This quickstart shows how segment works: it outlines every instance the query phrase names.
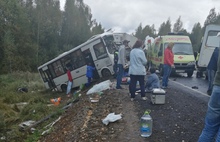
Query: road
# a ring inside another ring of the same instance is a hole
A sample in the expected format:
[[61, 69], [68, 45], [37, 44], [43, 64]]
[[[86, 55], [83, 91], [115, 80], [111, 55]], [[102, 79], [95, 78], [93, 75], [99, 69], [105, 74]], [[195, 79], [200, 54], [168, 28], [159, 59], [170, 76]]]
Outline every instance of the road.
[[[208, 96], [206, 92], [208, 87], [208, 81], [204, 79], [206, 78], [196, 78], [196, 70], [191, 78], [187, 77], [187, 75], [183, 73], [179, 73], [179, 74], [175, 76], [171, 76], [170, 78], [170, 82], [171, 81], [177, 82], [176, 83], [186, 87], [186, 88], [196, 90], [204, 95], [207, 95]], [[194, 88], [191, 88], [195, 86], [199, 88], [197, 89], [192, 89]]]

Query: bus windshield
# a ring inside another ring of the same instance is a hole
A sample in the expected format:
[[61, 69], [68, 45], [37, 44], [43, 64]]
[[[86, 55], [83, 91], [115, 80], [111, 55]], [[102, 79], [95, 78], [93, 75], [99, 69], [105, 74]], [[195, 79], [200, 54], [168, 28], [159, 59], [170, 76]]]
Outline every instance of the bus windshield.
[[103, 39], [106, 45], [107, 49], [110, 54], [114, 54], [115, 45], [114, 44], [114, 39], [113, 35], [106, 35], [108, 36], [104, 36]]
[[[192, 45], [189, 43], [174, 43], [174, 46], [172, 50], [174, 55], [193, 55]], [[167, 47], [168, 43], [165, 43], [165, 47]]]

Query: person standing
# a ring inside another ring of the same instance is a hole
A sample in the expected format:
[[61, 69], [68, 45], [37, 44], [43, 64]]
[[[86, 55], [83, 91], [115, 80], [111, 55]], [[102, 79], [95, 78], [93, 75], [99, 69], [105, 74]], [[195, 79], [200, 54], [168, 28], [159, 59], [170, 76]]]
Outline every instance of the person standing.
[[68, 82], [67, 87], [67, 92], [66, 90], [67, 97], [70, 97], [72, 87], [73, 83], [73, 81], [70, 69], [68, 68], [70, 67], [66, 67], [67, 71]]
[[124, 76], [124, 69], [126, 68], [125, 64], [126, 58], [126, 53], [125, 48], [128, 48], [128, 45], [129, 41], [128, 40], [124, 40], [123, 43], [123, 45], [121, 45], [118, 52], [118, 56], [117, 69], [117, 80], [116, 89], [122, 89], [121, 85], [123, 74]]
[[175, 68], [174, 63], [174, 55], [172, 51], [172, 49], [174, 45], [174, 43], [170, 42], [164, 52], [164, 60], [163, 71], [162, 86], [162, 87], [160, 88], [165, 89], [168, 87], [168, 82], [170, 74], [171, 74], [172, 68]]
[[131, 101], [133, 101], [135, 97], [136, 87], [137, 82], [138, 80], [140, 85], [141, 95], [142, 99], [144, 100], [148, 99], [145, 96], [145, 81], [144, 81], [146, 73], [146, 69], [145, 67], [147, 63], [147, 60], [144, 52], [142, 48], [142, 44], [143, 44], [141, 40], [137, 40], [133, 47], [133, 48], [130, 53], [130, 62], [129, 71], [130, 79], [129, 90], [131, 94]]
[[218, 57], [217, 71], [214, 79], [213, 86], [214, 84], [211, 96], [208, 103], [208, 107], [205, 118], [205, 125], [199, 138], [198, 142], [212, 142], [215, 140], [216, 142], [220, 142], [220, 57]]
[[88, 63], [87, 68], [86, 76], [88, 80], [86, 85], [87, 87], [90, 86], [92, 78], [93, 78], [93, 72], [95, 69], [95, 67], [91, 66], [91, 63]]
[[212, 90], [213, 86], [213, 82], [215, 74], [217, 70], [217, 64], [219, 53], [219, 49], [217, 46], [214, 50], [209, 62], [208, 66], [207, 67], [207, 71], [209, 84], [207, 92], [208, 95], [211, 95]]
[[114, 54], [114, 67], [113, 65], [114, 73], [114, 77], [117, 78], [117, 70], [118, 56], [118, 51], [119, 50], [115, 49]]

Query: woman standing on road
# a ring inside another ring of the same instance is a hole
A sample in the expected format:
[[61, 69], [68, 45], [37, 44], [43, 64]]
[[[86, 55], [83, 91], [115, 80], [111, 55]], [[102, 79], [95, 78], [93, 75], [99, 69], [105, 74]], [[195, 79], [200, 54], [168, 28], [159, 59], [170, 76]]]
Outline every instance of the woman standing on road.
[[172, 70], [172, 68], [175, 68], [174, 63], [174, 55], [172, 51], [172, 49], [174, 45], [174, 43], [170, 42], [164, 52], [164, 60], [163, 71], [162, 86], [161, 88], [166, 89], [168, 85], [168, 80]]
[[129, 90], [131, 94], [131, 101], [133, 101], [135, 97], [135, 94], [137, 81], [139, 81], [141, 92], [141, 96], [143, 100], [146, 100], [145, 93], [145, 89], [144, 80], [146, 73], [146, 69], [145, 67], [147, 63], [147, 58], [146, 60], [145, 54], [142, 49], [142, 42], [141, 40], [137, 40], [133, 47], [133, 48], [130, 53], [130, 62], [129, 71], [130, 79]]

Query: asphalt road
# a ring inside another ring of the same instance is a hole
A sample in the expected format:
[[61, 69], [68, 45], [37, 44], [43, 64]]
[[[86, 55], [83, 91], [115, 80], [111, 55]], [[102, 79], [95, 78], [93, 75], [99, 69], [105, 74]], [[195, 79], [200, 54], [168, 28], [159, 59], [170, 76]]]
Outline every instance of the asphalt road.
[[170, 79], [172, 81], [176, 81], [174, 82], [179, 83], [192, 89], [194, 88], [191, 87], [195, 86], [199, 88], [198, 89], [193, 89], [195, 90], [196, 90], [202, 93], [207, 94], [206, 92], [208, 88], [208, 80], [205, 80], [205, 77], [201, 78], [196, 78], [196, 70], [191, 78], [187, 77], [187, 75], [183, 73], [180, 73], [175, 76], [171, 76]]

